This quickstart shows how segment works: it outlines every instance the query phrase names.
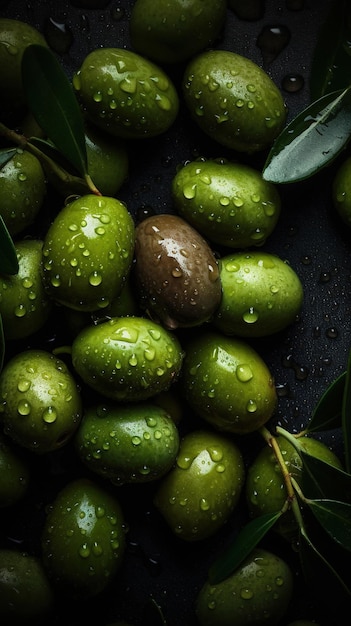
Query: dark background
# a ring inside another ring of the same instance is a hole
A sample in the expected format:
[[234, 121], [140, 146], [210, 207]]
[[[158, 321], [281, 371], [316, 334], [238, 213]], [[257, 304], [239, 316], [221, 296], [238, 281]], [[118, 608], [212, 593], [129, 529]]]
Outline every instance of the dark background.
[[[327, 386], [345, 370], [350, 344], [350, 233], [335, 215], [331, 199], [331, 185], [337, 168], [344, 158], [343, 154], [329, 167], [305, 182], [280, 187], [282, 212], [278, 226], [265, 244], [265, 249], [289, 261], [303, 282], [305, 297], [299, 320], [280, 335], [254, 342], [274, 375], [280, 401], [272, 424], [280, 424], [292, 432], [299, 432], [306, 424], [316, 403]], [[96, 601], [69, 608], [63, 602], [58, 609], [57, 625], [98, 624], [102, 626], [117, 618], [129, 619], [136, 624], [158, 623], [151, 599], [162, 607], [168, 626], [195, 626], [194, 599], [205, 580], [208, 567], [221, 549], [228, 544], [240, 525], [242, 512], [238, 510], [228, 524], [217, 536], [198, 545], [184, 545], [172, 536], [152, 506], [153, 485], [120, 490], [120, 497], [130, 526], [127, 557], [112, 587]], [[319, 29], [324, 20], [331, 2], [327, 0], [267, 0], [258, 19], [242, 19], [229, 7], [225, 28], [215, 47], [231, 50], [248, 57], [263, 67], [281, 89], [289, 110], [289, 121], [310, 102], [309, 78], [313, 54]], [[9, 0], [0, 4], [0, 16], [27, 21], [44, 33], [70, 77], [90, 50], [101, 46], [130, 47], [128, 22], [133, 1], [124, 0], [99, 3], [101, 8], [89, 9], [66, 2]], [[135, 217], [149, 211], [172, 212], [170, 185], [178, 164], [198, 157], [233, 157], [227, 151], [205, 137], [191, 123], [183, 107], [173, 127], [161, 137], [134, 144], [130, 151], [129, 177], [118, 194]], [[63, 455], [48, 461], [48, 477], [44, 478], [38, 467], [38, 491], [35, 512], [28, 506], [27, 514], [5, 520], [2, 542], [8, 545], [19, 544], [25, 549], [36, 551], [37, 521], [57, 484], [65, 480], [71, 470], [70, 460]], [[323, 626], [323, 611], [319, 612], [319, 601], [310, 599], [296, 563], [296, 554], [284, 541], [276, 537], [265, 543], [287, 558], [296, 572], [296, 590], [289, 617], [316, 619]], [[342, 454], [340, 431], [323, 434], [323, 438], [337, 453]], [[247, 461], [253, 456], [260, 444], [254, 436], [243, 439]], [[178, 87], [184, 65], [166, 69]], [[287, 91], [283, 86], [302, 83], [298, 91]], [[262, 167], [264, 156], [257, 158], [257, 166]]]

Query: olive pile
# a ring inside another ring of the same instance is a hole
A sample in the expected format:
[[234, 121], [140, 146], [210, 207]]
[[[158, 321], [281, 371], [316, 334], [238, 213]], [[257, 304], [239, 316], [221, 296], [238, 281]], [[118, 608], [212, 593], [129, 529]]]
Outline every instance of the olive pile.
[[[0, 275], [0, 308], [6, 345], [5, 360], [0, 376], [0, 506], [5, 513], [27, 501], [32, 491], [32, 465], [46, 468], [51, 459], [69, 458], [75, 469], [46, 500], [35, 552], [27, 554], [6, 545], [0, 549], [0, 622], [16, 625], [31, 617], [39, 624], [53, 618], [61, 598], [86, 602], [112, 588], [128, 558], [128, 519], [122, 502], [133, 489], [152, 486], [152, 505], [161, 518], [161, 527], [177, 541], [195, 545], [207, 541], [228, 523], [244, 497], [249, 517], [266, 510], [285, 492], [282, 482], [265, 450], [248, 470], [240, 443], [274, 419], [278, 398], [273, 375], [252, 340], [277, 336], [297, 320], [304, 301], [303, 284], [291, 264], [264, 248], [281, 216], [279, 189], [263, 179], [259, 170], [239, 160], [268, 149], [286, 123], [287, 110], [281, 93], [267, 73], [249, 59], [227, 50], [210, 49], [224, 28], [227, 0], [193, 1], [181, 9], [178, 3], [163, 3], [166, 17], [161, 19], [157, 0], [136, 0], [130, 22], [132, 50], [116, 47], [91, 50], [71, 80], [84, 119], [89, 172], [99, 193], [82, 192], [76, 180], [64, 186], [38, 157], [20, 147], [0, 170], [0, 213], [15, 244], [19, 267], [16, 275]], [[294, 573], [283, 557], [259, 547], [232, 576], [217, 586], [206, 582], [194, 595], [194, 618], [200, 626], [280, 624], [293, 601]], [[172, 127], [182, 106], [194, 125], [222, 148], [234, 150], [237, 159], [197, 157], [178, 166], [172, 181], [173, 214], [148, 214], [137, 220], [118, 196], [129, 174], [129, 142], [154, 140]], [[32, 43], [48, 46], [38, 31], [21, 21], [0, 19], [1, 39], [16, 51], [15, 55], [0, 47], [0, 83], [8, 85], [0, 106], [6, 121], [16, 112], [16, 123], [26, 135], [42, 131], [27, 114], [20, 73], [21, 52]], [[339, 459], [319, 441], [310, 453], [339, 466]], [[162, 66], [185, 63], [180, 89]], [[60, 197], [60, 207], [47, 225], [46, 205], [53, 192]], [[289, 517], [289, 529], [278, 529], [285, 537], [297, 530]], [[298, 463], [287, 445], [287, 463]], [[55, 329], [52, 347], [44, 340]]]

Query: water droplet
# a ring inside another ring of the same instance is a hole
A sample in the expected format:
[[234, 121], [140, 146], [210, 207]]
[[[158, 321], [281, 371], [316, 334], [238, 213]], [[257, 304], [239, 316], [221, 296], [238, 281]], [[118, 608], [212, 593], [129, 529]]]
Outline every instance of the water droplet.
[[274, 26], [265, 25], [258, 36], [257, 41], [257, 45], [261, 51], [264, 63], [268, 64], [275, 60], [276, 58], [287, 45], [289, 43], [291, 34], [288, 28], [283, 25], [272, 25]]
[[258, 312], [253, 308], [255, 307], [250, 307], [248, 310], [243, 313], [242, 317], [243, 321], [244, 321], [249, 324], [255, 323], [257, 321], [259, 317]]
[[236, 375], [239, 381], [242, 382], [247, 382], [253, 378], [253, 373], [251, 368], [250, 365], [246, 364], [240, 364], [236, 369]]
[[282, 87], [286, 92], [291, 93], [296, 93], [300, 91], [303, 87], [304, 85], [304, 79], [302, 75], [298, 74], [288, 74], [283, 78], [282, 83]]
[[29, 402], [25, 400], [20, 400], [17, 406], [17, 413], [18, 411], [19, 415], [26, 416], [30, 414], [31, 410], [31, 406]]
[[254, 594], [251, 588], [242, 588], [240, 592], [240, 597], [245, 600], [249, 600], [253, 598]]

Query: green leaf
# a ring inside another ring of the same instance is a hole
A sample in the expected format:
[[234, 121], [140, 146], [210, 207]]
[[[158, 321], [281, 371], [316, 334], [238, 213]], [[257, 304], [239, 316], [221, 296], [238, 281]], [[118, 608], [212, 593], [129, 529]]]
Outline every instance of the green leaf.
[[3, 368], [5, 353], [5, 341], [3, 327], [2, 318], [0, 313], [0, 374]]
[[351, 50], [350, 46], [351, 36], [351, 5], [349, 0], [338, 0], [332, 4], [325, 21], [322, 25], [319, 32], [312, 60], [310, 78], [310, 87], [311, 99], [315, 100], [327, 93], [345, 88], [350, 84], [351, 68]]
[[1, 215], [0, 216], [0, 273], [13, 275], [17, 273], [19, 268], [17, 256], [14, 244], [3, 219]]
[[342, 426], [344, 446], [345, 460], [345, 465], [346, 469], [350, 474], [351, 470], [351, 351], [349, 352], [346, 376], [343, 398], [342, 409]]
[[273, 526], [282, 514], [282, 511], [277, 511], [279, 512], [266, 514], [252, 520], [246, 524], [236, 537], [234, 541], [229, 548], [223, 554], [219, 556], [211, 566], [208, 573], [208, 577], [211, 584], [216, 584], [233, 573], [234, 571], [258, 544], [261, 540]]
[[310, 509], [318, 521], [333, 540], [340, 544], [346, 550], [351, 551], [351, 504], [334, 500], [320, 499], [318, 500], [308, 500], [307, 503]]
[[82, 114], [71, 84], [59, 62], [51, 51], [44, 46], [36, 45], [30, 45], [25, 49], [22, 59], [22, 79], [28, 105], [42, 130], [69, 162], [73, 165], [83, 178], [87, 175], [87, 159], [84, 126]]
[[301, 486], [304, 496], [313, 499], [321, 498], [337, 500], [351, 504], [351, 474], [333, 466], [326, 462], [319, 459], [300, 450], [299, 453], [303, 462], [302, 471]]
[[345, 371], [327, 387], [313, 410], [311, 419], [308, 424], [306, 430], [307, 433], [318, 432], [324, 431], [341, 427], [342, 421], [342, 412], [343, 396], [345, 385], [346, 375], [346, 371]]
[[4, 149], [0, 149], [0, 169], [6, 165], [16, 153], [17, 152], [17, 148], [8, 148]]
[[327, 94], [307, 107], [286, 126], [275, 141], [269, 153], [263, 169], [263, 178], [268, 181], [281, 184], [295, 182], [308, 178], [332, 162], [346, 145], [350, 138], [351, 132], [351, 86], [344, 90]]

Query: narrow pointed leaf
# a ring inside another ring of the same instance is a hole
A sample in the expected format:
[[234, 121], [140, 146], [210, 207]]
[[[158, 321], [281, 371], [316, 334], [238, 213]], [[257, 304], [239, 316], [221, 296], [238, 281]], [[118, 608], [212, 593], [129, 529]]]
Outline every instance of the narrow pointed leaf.
[[342, 421], [342, 409], [343, 399], [346, 377], [346, 372], [343, 372], [340, 376], [331, 383], [321, 397], [313, 410], [311, 419], [307, 426], [306, 430], [308, 433], [325, 431], [327, 430], [341, 427]]
[[22, 60], [22, 78], [28, 104], [39, 125], [47, 136], [64, 156], [76, 169], [83, 178], [87, 172], [87, 159], [83, 117], [77, 100], [70, 82], [59, 62], [51, 51], [43, 46], [37, 45], [30, 45], [25, 49]]
[[283, 184], [300, 181], [308, 178], [331, 163], [347, 144], [351, 135], [351, 87], [342, 91], [334, 92], [326, 95], [311, 104], [293, 119], [283, 130], [275, 141], [269, 153], [263, 169], [263, 178], [268, 181]]
[[2, 318], [0, 313], [0, 374], [3, 368], [5, 353], [5, 341], [3, 327]]
[[345, 465], [346, 469], [350, 474], [351, 470], [351, 351], [350, 351], [348, 359], [346, 378], [343, 397], [342, 412], [342, 426], [344, 446], [345, 460]]
[[331, 465], [319, 459], [300, 450], [303, 465], [302, 470], [301, 487], [305, 497], [314, 499], [321, 498], [340, 500], [340, 501], [351, 504], [351, 476], [350, 474]]
[[8, 148], [0, 150], [0, 169], [6, 165], [16, 153], [17, 152], [17, 148]]
[[325, 20], [320, 29], [312, 60], [310, 79], [310, 91], [312, 100], [315, 100], [327, 93], [345, 88], [350, 84], [351, 64], [351, 51], [350, 47], [351, 33], [351, 5], [349, 0], [338, 0], [333, 2]]
[[248, 522], [238, 534], [230, 547], [221, 555], [217, 559], [211, 566], [208, 573], [209, 580], [211, 584], [215, 584], [232, 574], [241, 563], [252, 551], [272, 527], [283, 513], [279, 512], [266, 514], [259, 517]]
[[309, 500], [307, 503], [310, 509], [313, 513], [315, 517], [332, 539], [341, 545], [346, 550], [351, 551], [351, 504], [334, 500], [321, 499], [317, 500]]
[[12, 239], [1, 215], [0, 216], [0, 273], [13, 275], [17, 273], [19, 268], [17, 256], [14, 244]]

